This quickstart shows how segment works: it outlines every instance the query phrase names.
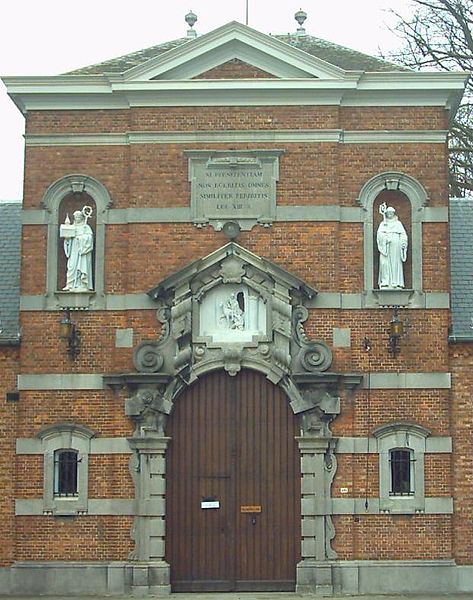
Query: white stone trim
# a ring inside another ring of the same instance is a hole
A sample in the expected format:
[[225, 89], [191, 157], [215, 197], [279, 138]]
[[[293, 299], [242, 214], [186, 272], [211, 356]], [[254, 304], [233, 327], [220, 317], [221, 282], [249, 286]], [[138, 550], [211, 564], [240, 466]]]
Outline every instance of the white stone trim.
[[414, 373], [410, 372], [404, 373], [391, 372], [379, 373], [364, 374], [363, 388], [368, 389], [451, 389], [451, 373], [447, 372], [434, 372]]
[[[324, 205], [295, 206], [283, 205], [276, 206], [275, 221], [284, 222], [296, 222], [300, 221], [319, 222], [336, 222], [363, 223], [365, 219], [365, 212], [362, 208], [352, 207], [342, 207], [336, 204]], [[160, 223], [193, 222], [189, 206], [178, 207], [149, 208], [109, 209], [103, 217], [104, 224], [107, 224]], [[448, 207], [425, 207], [421, 212], [419, 219], [421, 223], [434, 222], [448, 222]], [[28, 209], [22, 211], [22, 225], [44, 225], [48, 223], [48, 210], [32, 210]]]
[[31, 110], [107, 109], [126, 108], [133, 106], [263, 106], [305, 105], [384, 106], [439, 106], [451, 111], [453, 116], [462, 96], [468, 75], [463, 72], [449, 73], [389, 72], [378, 78], [376, 73], [366, 73], [359, 81], [359, 73], [346, 73], [338, 79], [242, 79], [230, 80], [220, 79], [210, 80], [198, 79], [178, 80], [124, 81], [121, 76], [93, 75], [70, 75], [37, 77], [4, 77], [3, 80], [10, 96], [24, 114]]
[[[379, 307], [367, 302], [365, 294], [347, 294], [318, 292], [316, 298], [307, 302], [308, 308], [338, 308], [346, 310], [378, 309]], [[99, 310], [118, 311], [150, 309], [155, 309], [155, 304], [147, 294], [109, 294], [103, 297], [104, 305]], [[449, 309], [449, 293], [431, 293], [419, 294], [409, 305], [409, 309]], [[20, 296], [20, 311], [42, 311], [47, 309], [45, 296]], [[56, 309], [60, 309], [59, 304]]]
[[[355, 454], [378, 453], [378, 440], [374, 437], [340, 437], [337, 441], [336, 454]], [[91, 439], [90, 448], [90, 454], [130, 454], [131, 452], [127, 438], [118, 438], [97, 437]], [[452, 453], [452, 438], [449, 436], [431, 436], [426, 439], [426, 453]], [[18, 438], [16, 441], [16, 454], [20, 455], [39, 454], [43, 454], [42, 445], [40, 440], [36, 438]]]
[[[89, 515], [135, 515], [135, 503], [134, 499], [115, 499], [89, 499], [87, 508], [83, 513]], [[15, 516], [35, 516], [44, 514], [44, 507], [42, 499], [15, 499]]]
[[[337, 515], [350, 515], [355, 514], [359, 515], [368, 514], [382, 514], [387, 511], [382, 509], [383, 502], [382, 498], [372, 497], [368, 497], [368, 508], [366, 508], [366, 498], [345, 498], [337, 497], [332, 499], [332, 514]], [[424, 499], [424, 507], [421, 514], [453, 514], [453, 497], [429, 497]], [[396, 513], [403, 512], [401, 508], [399, 511], [391, 511]]]
[[[24, 374], [18, 375], [17, 386], [19, 391], [26, 390], [98, 390], [104, 389], [103, 382], [103, 376], [99, 374]], [[451, 373], [444, 372], [414, 373], [379, 372], [370, 374], [370, 389], [451, 389]], [[364, 375], [364, 388], [368, 388], [368, 376]]]
[[26, 147], [118, 145], [149, 144], [176, 144], [228, 142], [242, 143], [251, 142], [319, 143], [323, 142], [349, 144], [384, 143], [445, 143], [449, 132], [443, 130], [355, 131], [346, 131], [337, 129], [301, 130], [280, 130], [245, 130], [223, 131], [167, 132], [139, 132], [94, 134], [96, 133], [66, 134], [29, 134], [25, 136]]
[[[127, 438], [115, 438], [99, 437], [90, 439], [90, 449], [89, 454], [130, 454], [131, 450]], [[16, 441], [16, 454], [20, 455], [41, 454], [43, 453], [43, 448], [41, 440], [34, 438], [18, 438]]]
[[21, 374], [17, 376], [17, 388], [19, 391], [26, 390], [96, 390], [103, 389], [103, 380], [102, 375], [98, 374]]
[[[336, 454], [355, 454], [378, 453], [378, 439], [374, 437], [339, 437], [337, 443]], [[449, 436], [431, 436], [426, 439], [425, 453], [452, 453], [452, 438]]]
[[444, 130], [404, 130], [378, 131], [371, 130], [367, 131], [345, 131], [342, 136], [341, 143], [352, 144], [401, 143], [446, 143], [448, 136], [448, 131]]

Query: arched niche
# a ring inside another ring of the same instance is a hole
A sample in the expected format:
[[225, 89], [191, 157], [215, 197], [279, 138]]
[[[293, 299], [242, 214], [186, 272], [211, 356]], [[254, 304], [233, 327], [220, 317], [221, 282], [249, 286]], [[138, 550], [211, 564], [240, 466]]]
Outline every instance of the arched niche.
[[[46, 301], [47, 308], [75, 308], [79, 309], [90, 308], [102, 308], [104, 301], [104, 264], [105, 230], [106, 213], [112, 202], [109, 192], [102, 183], [92, 177], [81, 174], [72, 174], [61, 178], [48, 187], [41, 203], [48, 212], [48, 219]], [[93, 279], [94, 289], [90, 293], [84, 294], [62, 291], [66, 261], [64, 256], [63, 241], [59, 235], [60, 224], [64, 222], [66, 213], [72, 218], [71, 211], [82, 209], [84, 205], [92, 206], [93, 214], [89, 221], [94, 233]]]
[[[422, 289], [422, 209], [428, 204], [428, 196], [423, 186], [415, 179], [405, 174], [396, 172], [385, 172], [377, 175], [368, 181], [361, 189], [358, 200], [365, 212], [364, 225], [364, 288], [367, 295], [373, 294], [379, 298], [378, 304], [392, 304], [391, 300], [382, 299], [381, 295], [393, 296], [393, 293], [378, 289], [378, 275], [379, 257], [376, 242], [377, 229], [382, 218], [379, 209], [380, 204], [384, 202], [389, 206], [394, 206], [399, 217], [405, 228], [409, 238], [408, 257], [404, 266], [405, 286], [405, 293], [401, 289], [401, 294], [420, 293]], [[407, 298], [404, 302], [396, 300], [395, 304], [402, 304], [407, 303]]]
[[[91, 215], [86, 222], [91, 228], [94, 234], [94, 242], [96, 237], [95, 233], [97, 229], [97, 210], [96, 203], [93, 197], [85, 192], [71, 192], [65, 196], [60, 202], [58, 213], [59, 217], [59, 224], [64, 224], [66, 220], [73, 221], [73, 215], [75, 211], [81, 211], [85, 207], [90, 207], [91, 211]], [[58, 236], [58, 247], [57, 290], [62, 291], [66, 283], [67, 263], [67, 258], [64, 249], [64, 238]], [[95, 244], [92, 253], [92, 289], [95, 290], [96, 280], [95, 282], [96, 250]]]

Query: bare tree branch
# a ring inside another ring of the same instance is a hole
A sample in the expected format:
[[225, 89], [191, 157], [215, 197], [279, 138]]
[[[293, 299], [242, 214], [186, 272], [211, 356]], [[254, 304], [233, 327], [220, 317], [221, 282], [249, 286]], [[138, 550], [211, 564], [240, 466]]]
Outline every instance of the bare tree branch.
[[[415, 8], [414, 14], [408, 19], [391, 10], [398, 22], [394, 31], [402, 41], [402, 47], [397, 51], [383, 57], [417, 70], [428, 69], [447, 71], [454, 70], [473, 71], [473, 0], [412, 0]], [[469, 79], [463, 102], [459, 108], [449, 137], [450, 159], [450, 194], [461, 196], [473, 189], [473, 79]]]

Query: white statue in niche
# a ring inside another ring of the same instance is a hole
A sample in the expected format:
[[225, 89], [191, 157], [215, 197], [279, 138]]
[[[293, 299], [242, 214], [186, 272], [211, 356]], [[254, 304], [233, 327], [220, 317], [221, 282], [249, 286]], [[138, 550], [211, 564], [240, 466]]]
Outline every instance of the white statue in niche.
[[60, 237], [64, 237], [64, 251], [67, 259], [66, 285], [62, 290], [72, 292], [81, 292], [93, 290], [92, 269], [92, 254], [94, 241], [92, 228], [86, 223], [92, 214], [92, 208], [89, 206], [85, 206], [80, 210], [73, 211], [73, 221], [72, 225], [67, 214], [65, 223], [60, 226]]
[[221, 309], [222, 313], [220, 319], [224, 324], [226, 329], [235, 330], [244, 330], [244, 312], [241, 308], [235, 293], [231, 293], [229, 297], [225, 302], [221, 303]]
[[408, 237], [404, 227], [396, 214], [395, 208], [386, 206], [386, 203], [382, 203], [379, 208], [379, 212], [383, 215], [383, 220], [380, 224], [377, 233], [377, 245], [379, 252], [379, 267], [378, 284], [380, 289], [400, 289], [404, 288], [404, 282], [403, 263], [407, 260]]

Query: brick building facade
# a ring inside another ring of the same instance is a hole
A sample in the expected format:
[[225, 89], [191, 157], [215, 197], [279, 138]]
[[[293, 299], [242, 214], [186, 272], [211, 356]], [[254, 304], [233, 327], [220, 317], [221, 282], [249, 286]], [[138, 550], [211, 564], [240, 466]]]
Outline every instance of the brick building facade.
[[[473, 591], [472, 356], [468, 287], [472, 270], [464, 224], [473, 221], [469, 201], [456, 201], [451, 214], [458, 246], [452, 245], [454, 300], [451, 306], [447, 132], [466, 83], [465, 73], [417, 73], [305, 35], [268, 36], [234, 22], [198, 38], [182, 39], [57, 77], [4, 77], [11, 97], [26, 116], [25, 188], [22, 211], [20, 345], [1, 349], [3, 393], [17, 389], [2, 408], [2, 481], [8, 494], [0, 501], [6, 542], [0, 549], [0, 587], [14, 593], [167, 593], [180, 590], [287, 589], [321, 593]], [[405, 283], [378, 288], [380, 255], [376, 239], [386, 205], [394, 207], [408, 238], [408, 251], [402, 266]], [[85, 215], [94, 243], [91, 286], [67, 288], [64, 223], [78, 211]]]

